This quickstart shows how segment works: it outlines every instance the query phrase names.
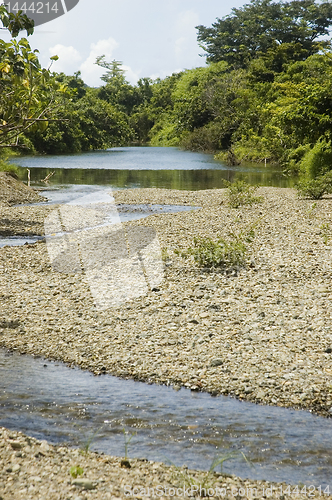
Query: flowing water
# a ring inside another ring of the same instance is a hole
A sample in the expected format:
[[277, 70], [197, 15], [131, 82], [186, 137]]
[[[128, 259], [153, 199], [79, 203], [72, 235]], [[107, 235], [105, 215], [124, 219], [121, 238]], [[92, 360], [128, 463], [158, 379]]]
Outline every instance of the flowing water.
[[17, 429], [40, 439], [46, 439], [53, 443], [65, 442], [75, 446], [83, 446], [93, 434], [99, 429], [91, 448], [113, 455], [124, 456], [124, 428], [129, 434], [137, 432], [129, 444], [129, 456], [174, 463], [179, 466], [185, 464], [191, 468], [208, 469], [216, 454], [226, 454], [233, 450], [242, 451], [251, 463], [251, 467], [240, 456], [224, 464], [224, 471], [245, 477], [278, 481], [284, 481], [289, 484], [328, 485], [331, 478], [332, 458], [331, 454], [332, 420], [319, 417], [306, 412], [241, 402], [229, 397], [213, 397], [206, 393], [198, 393], [185, 389], [176, 391], [170, 387], [146, 384], [105, 375], [97, 377], [86, 371], [69, 368], [62, 364], [0, 349], [0, 424], [11, 429]]
[[[319, 486], [329, 485], [332, 462], [331, 452], [332, 420], [318, 417], [307, 412], [252, 404], [225, 397], [212, 398], [209, 394], [192, 392], [186, 389], [176, 391], [169, 387], [145, 384], [108, 376], [94, 377], [91, 373], [69, 368], [62, 364], [9, 352], [2, 348], [0, 352], [0, 424], [52, 442], [83, 446], [98, 429], [92, 449], [115, 455], [124, 455], [124, 428], [129, 434], [136, 433], [130, 442], [129, 457], [144, 457], [150, 460], [170, 461], [179, 466], [185, 464], [191, 468], [208, 469], [215, 456], [233, 451], [243, 452], [252, 465], [247, 463], [239, 456], [224, 464], [224, 471], [245, 477]], [[44, 194], [51, 203], [65, 203], [93, 191], [135, 187], [156, 187], [195, 190], [223, 187], [223, 180], [246, 179], [249, 183], [285, 187], [292, 186], [295, 179], [284, 177], [278, 168], [253, 165], [229, 167], [207, 155], [181, 151], [175, 148], [119, 148], [76, 155], [22, 157], [15, 160], [21, 165], [20, 176], [24, 181], [29, 167], [33, 186], [44, 186]], [[145, 217], [151, 213], [176, 211], [193, 207], [143, 206], [123, 206], [119, 207], [120, 220]], [[40, 181], [53, 171], [55, 172], [47, 184]]]

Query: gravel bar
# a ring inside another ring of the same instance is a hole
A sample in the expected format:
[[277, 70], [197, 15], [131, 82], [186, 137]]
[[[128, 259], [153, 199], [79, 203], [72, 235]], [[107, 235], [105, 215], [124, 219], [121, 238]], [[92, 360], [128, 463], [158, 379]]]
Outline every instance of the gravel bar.
[[[117, 204], [171, 204], [201, 207], [188, 212], [152, 215], [143, 220], [126, 223], [151, 227], [156, 230], [165, 256], [164, 279], [160, 288], [119, 307], [102, 311], [97, 310], [83, 274], [57, 274], [50, 265], [45, 242], [0, 249], [0, 346], [78, 366], [98, 374], [108, 374], [155, 383], [232, 396], [257, 403], [305, 409], [326, 417], [331, 416], [332, 401], [331, 258], [332, 254], [331, 197], [315, 202], [298, 199], [294, 189], [259, 188], [263, 202], [250, 207], [228, 208], [225, 199], [225, 189], [194, 192], [151, 189], [122, 190], [113, 193]], [[197, 484], [203, 481], [201, 473], [136, 459], [130, 460], [131, 468], [126, 468], [118, 458], [54, 446], [6, 429], [0, 429], [0, 496], [3, 500], [56, 499], [127, 498], [124, 487], [183, 486], [185, 475], [193, 475]], [[255, 237], [248, 247], [248, 265], [233, 272], [203, 270], [173, 253], [192, 245], [195, 236], [227, 237], [254, 229]], [[43, 220], [54, 207], [46, 206], [9, 207], [7, 202], [0, 205], [0, 234], [43, 234]], [[231, 488], [257, 488], [257, 498], [270, 497], [262, 490], [272, 486], [274, 498], [291, 498], [280, 493], [280, 486], [215, 474], [212, 483], [227, 491], [221, 498], [235, 498]], [[80, 465], [85, 472], [75, 484], [69, 473], [70, 467]], [[321, 496], [316, 490], [311, 497]], [[308, 498], [306, 493], [295, 498]]]
[[[299, 200], [294, 190], [277, 188], [259, 188], [264, 201], [254, 206], [231, 209], [226, 206], [224, 190], [183, 192], [154, 189], [138, 189], [114, 192], [117, 203], [191, 204], [203, 208], [173, 214], [153, 215], [139, 221], [125, 223], [152, 227], [156, 230], [166, 258], [164, 279], [159, 289], [119, 307], [100, 311], [96, 309], [88, 284], [82, 274], [60, 274], [52, 270], [44, 242], [18, 247], [0, 248], [0, 346], [65, 362], [99, 374], [105, 373], [155, 383], [188, 387], [194, 390], [227, 395], [258, 403], [305, 409], [330, 417], [332, 404], [331, 258], [332, 254], [331, 198], [313, 203], [309, 200]], [[254, 226], [255, 236], [248, 249], [248, 265], [236, 272], [208, 272], [174, 254], [174, 250], [192, 246], [194, 236], [217, 237], [247, 231]], [[33, 223], [35, 234], [43, 234], [42, 222], [50, 206], [0, 208], [0, 223], [10, 218], [8, 226], [20, 231]]]

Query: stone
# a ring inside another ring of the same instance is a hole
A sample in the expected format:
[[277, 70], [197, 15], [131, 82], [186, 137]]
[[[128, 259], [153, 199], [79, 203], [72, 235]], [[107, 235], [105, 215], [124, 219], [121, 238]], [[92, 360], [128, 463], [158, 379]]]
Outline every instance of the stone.
[[96, 488], [96, 483], [93, 481], [88, 479], [82, 478], [77, 478], [72, 481], [72, 485], [79, 487], [86, 490], [92, 490]]
[[216, 358], [212, 360], [210, 364], [211, 367], [216, 367], [221, 366], [224, 362], [223, 360], [219, 358]]

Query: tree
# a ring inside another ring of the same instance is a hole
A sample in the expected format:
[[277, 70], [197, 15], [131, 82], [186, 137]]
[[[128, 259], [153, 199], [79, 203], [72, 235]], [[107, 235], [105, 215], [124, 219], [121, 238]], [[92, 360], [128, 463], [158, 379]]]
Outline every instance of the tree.
[[33, 34], [34, 28], [34, 21], [30, 19], [20, 10], [15, 14], [8, 12], [5, 5], [0, 5], [0, 19], [4, 28], [1, 28], [8, 30], [13, 38], [17, 37], [20, 31], [26, 30], [28, 36]]
[[195, 27], [198, 31], [198, 41], [207, 54], [207, 61], [212, 62], [224, 60], [234, 67], [246, 67], [251, 59], [259, 57], [269, 50], [274, 49], [283, 44], [294, 44], [294, 60], [303, 60], [323, 48], [330, 47], [330, 40], [318, 41], [319, 37], [329, 35], [329, 28], [332, 23], [332, 6], [330, 2], [317, 3], [313, 0], [293, 0], [289, 2], [276, 2], [272, 0], [251, 0], [250, 4], [247, 4], [240, 8], [233, 8], [231, 14], [213, 23], [211, 29], [202, 25]]
[[[38, 50], [32, 51], [28, 41], [25, 37], [18, 41], [14, 39], [22, 29], [26, 29], [28, 34], [32, 34], [34, 23], [20, 11], [15, 15], [7, 12], [5, 6], [0, 6], [0, 18], [3, 25], [11, 34], [14, 38], [8, 43], [0, 39], [0, 148], [7, 147], [20, 147], [19, 139], [26, 131], [37, 124], [45, 125], [50, 117], [58, 95], [65, 91], [65, 87], [54, 78], [48, 70], [41, 68], [37, 55]], [[58, 56], [53, 56], [50, 60], [56, 60]]]

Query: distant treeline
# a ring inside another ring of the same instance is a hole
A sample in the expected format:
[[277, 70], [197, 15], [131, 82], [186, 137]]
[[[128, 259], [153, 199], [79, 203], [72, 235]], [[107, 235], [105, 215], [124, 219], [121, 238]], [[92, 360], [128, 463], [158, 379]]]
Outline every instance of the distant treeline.
[[[332, 55], [329, 29], [332, 23], [332, 4], [328, 2], [317, 3], [313, 0], [294, 0], [290, 2], [275, 2], [271, 0], [255, 0], [239, 9], [233, 9], [230, 15], [216, 21], [210, 28], [198, 26], [198, 40], [207, 57], [207, 65], [175, 74], [163, 79], [142, 78], [136, 85], [129, 85], [119, 61], [106, 62], [104, 55], [98, 58], [96, 63], [105, 69], [102, 87], [89, 89], [78, 72], [74, 76], [52, 73], [50, 77], [66, 90], [57, 91], [56, 106], [52, 105], [52, 121], [37, 122], [26, 130], [20, 140], [30, 151], [51, 154], [76, 152], [132, 144], [150, 144], [156, 146], [178, 146], [192, 150], [213, 152], [221, 159], [235, 165], [245, 160], [257, 162], [276, 162], [290, 171], [301, 171], [312, 178], [323, 174], [332, 167], [331, 133], [332, 129]], [[44, 118], [49, 117], [46, 109]]]

